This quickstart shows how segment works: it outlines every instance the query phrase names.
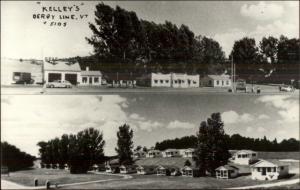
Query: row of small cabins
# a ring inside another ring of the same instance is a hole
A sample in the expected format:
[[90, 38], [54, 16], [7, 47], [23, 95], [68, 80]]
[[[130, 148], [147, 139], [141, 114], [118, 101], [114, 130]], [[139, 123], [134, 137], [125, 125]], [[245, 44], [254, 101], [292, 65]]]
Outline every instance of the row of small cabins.
[[101, 86], [106, 80], [113, 86], [121, 86], [133, 87], [137, 85], [141, 86], [154, 87], [188, 88], [194, 88], [202, 86], [221, 87], [231, 87], [231, 80], [229, 75], [210, 75], [200, 78], [199, 74], [192, 75], [181, 73], [171, 73], [167, 74], [159, 73], [152, 73], [142, 76], [136, 76], [131, 73], [122, 73], [104, 74], [100, 71], [90, 70], [88, 66], [82, 70], [78, 62], [71, 63], [66, 61], [36, 60], [1, 59], [1, 81], [3, 85], [7, 85], [15, 83], [25, 76], [31, 78], [34, 84], [39, 84], [51, 82], [55, 80], [66, 80], [70, 82], [74, 85], [91, 86]]
[[[169, 149], [167, 154], [159, 154], [160, 151], [156, 150], [151, 150], [144, 156], [135, 158], [134, 164], [129, 165], [121, 164], [120, 166], [118, 159], [113, 159], [108, 161], [104, 164], [96, 165], [95, 163], [90, 170], [111, 173], [131, 174], [135, 173], [139, 175], [150, 175], [152, 174], [168, 176], [176, 176], [197, 177], [201, 175], [191, 155], [192, 155], [195, 149], [188, 149], [184, 152], [190, 154], [186, 155], [180, 156], [176, 154], [170, 154], [170, 152], [175, 152], [176, 149]], [[258, 159], [258, 153], [250, 150], [241, 150], [234, 153], [232, 157], [229, 160], [228, 164], [216, 168], [215, 173], [216, 178], [221, 179], [226, 179], [235, 178], [241, 175], [247, 175], [251, 173], [251, 178], [254, 180], [274, 180], [286, 177], [289, 173], [289, 164], [275, 160], [270, 160]], [[57, 164], [51, 164], [46, 167], [44, 164], [42, 167], [56, 169], [69, 169], [67, 163], [62, 167]], [[185, 151], [178, 150], [178, 152], [183, 152]], [[141, 153], [143, 151], [136, 151]], [[189, 164], [186, 164], [188, 160]], [[169, 156], [162, 156], [167, 155]]]

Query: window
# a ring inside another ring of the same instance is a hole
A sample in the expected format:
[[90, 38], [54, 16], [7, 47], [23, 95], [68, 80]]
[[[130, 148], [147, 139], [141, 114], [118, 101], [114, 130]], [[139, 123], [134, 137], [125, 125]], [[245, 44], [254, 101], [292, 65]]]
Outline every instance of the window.
[[154, 84], [155, 82], [157, 85], [158, 81], [159, 80], [154, 80]]
[[276, 172], [276, 167], [273, 167], [273, 168], [272, 172]]
[[222, 86], [224, 86], [224, 81], [222, 79]]
[[82, 77], [82, 81], [83, 83], [87, 83], [87, 77]]
[[180, 82], [185, 83], [185, 81], [183, 80]]
[[163, 84], [163, 80], [160, 80], [160, 83]]
[[216, 80], [216, 84], [219, 85], [219, 80]]
[[98, 77], [94, 77], [94, 83], [99, 83], [99, 78]]
[[181, 80], [178, 80], [178, 83], [181, 84]]
[[196, 84], [198, 82], [194, 81], [193, 80], [193, 84]]
[[259, 168], [258, 166], [257, 171], [260, 172], [261, 170], [260, 166]]
[[271, 168], [269, 166], [267, 169], [268, 172], [271, 172]]
[[238, 158], [241, 158], [241, 155], [238, 155]]
[[174, 84], [177, 84], [177, 80], [173, 81], [176, 83]]
[[251, 155], [254, 157], [256, 157], [256, 154], [254, 153]]
[[229, 81], [227, 79], [226, 84], [227, 85], [229, 85]]
[[282, 166], [281, 165], [280, 170], [284, 170], [284, 167]]
[[165, 80], [166, 83], [169, 83], [169, 80]]

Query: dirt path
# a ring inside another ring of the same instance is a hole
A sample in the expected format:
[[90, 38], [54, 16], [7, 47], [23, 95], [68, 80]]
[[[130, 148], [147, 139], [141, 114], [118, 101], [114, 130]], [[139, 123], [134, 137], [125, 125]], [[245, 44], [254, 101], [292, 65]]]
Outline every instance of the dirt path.
[[300, 182], [300, 179], [293, 179], [291, 180], [283, 181], [274, 183], [264, 184], [249, 186], [238, 187], [230, 188], [226, 188], [229, 189], [247, 189], [262, 188], [275, 187], [279, 186], [290, 185], [295, 184]]

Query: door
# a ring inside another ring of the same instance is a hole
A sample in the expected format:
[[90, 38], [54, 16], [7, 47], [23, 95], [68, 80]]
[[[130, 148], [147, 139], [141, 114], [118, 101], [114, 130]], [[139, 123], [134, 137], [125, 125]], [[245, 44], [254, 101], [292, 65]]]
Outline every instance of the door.
[[89, 77], [89, 84], [92, 84], [92, 77]]
[[262, 168], [262, 175], [266, 175], [266, 168]]
[[61, 74], [59, 73], [48, 73], [48, 82], [52, 82], [56, 80], [61, 80]]

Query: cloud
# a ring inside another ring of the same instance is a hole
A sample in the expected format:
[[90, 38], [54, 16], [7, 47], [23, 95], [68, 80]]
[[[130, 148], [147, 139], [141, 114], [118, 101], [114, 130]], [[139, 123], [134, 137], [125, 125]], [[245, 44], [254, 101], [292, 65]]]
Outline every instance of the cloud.
[[246, 133], [247, 131], [248, 133], [253, 131], [253, 128], [251, 127], [247, 127], [246, 129]]
[[249, 17], [256, 20], [268, 20], [277, 19], [281, 17], [283, 15], [284, 11], [284, 7], [281, 5], [273, 3], [259, 2], [260, 3], [251, 5], [245, 4], [241, 7], [240, 12], [242, 16]]
[[154, 122], [149, 120], [147, 121], [139, 121], [138, 124], [138, 128], [142, 130], [144, 130], [150, 132], [153, 130], [163, 126], [163, 124], [159, 122], [155, 121]]
[[145, 120], [145, 118], [140, 116], [140, 115], [136, 113], [133, 113], [128, 117], [135, 120]]
[[270, 117], [269, 116], [265, 114], [262, 114], [258, 116], [258, 119], [262, 119], [261, 120], [265, 119], [269, 119]]
[[166, 127], [169, 129], [192, 129], [196, 127], [194, 124], [187, 122], [183, 122], [177, 120], [170, 122]]
[[232, 110], [224, 112], [223, 112], [221, 116], [225, 124], [229, 124], [242, 123], [247, 123], [254, 120], [254, 117], [251, 115], [247, 113], [242, 114], [240, 115], [236, 112]]
[[277, 121], [280, 123], [299, 123], [299, 101], [296, 99], [292, 99], [292, 97], [291, 96], [277, 95], [273, 95], [271, 96], [263, 96], [257, 99], [257, 102], [261, 102], [278, 109], [278, 111], [277, 112], [280, 117], [281, 118]]
[[258, 127], [257, 130], [257, 132], [262, 133], [268, 131], [263, 127]]

